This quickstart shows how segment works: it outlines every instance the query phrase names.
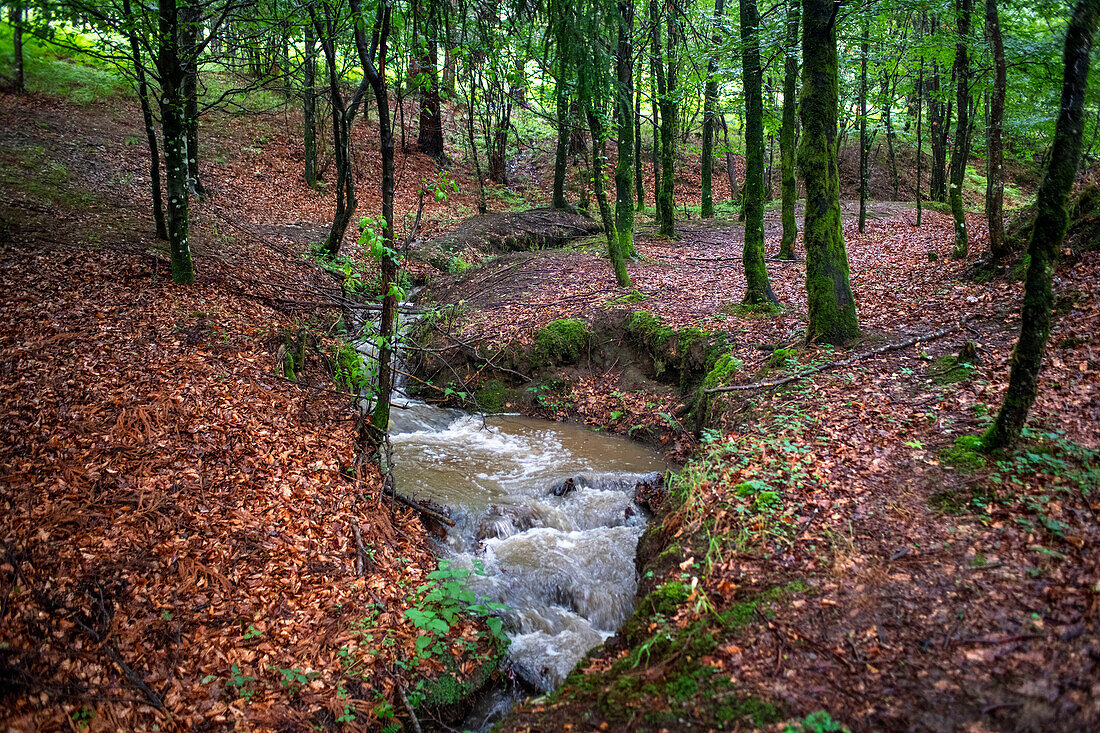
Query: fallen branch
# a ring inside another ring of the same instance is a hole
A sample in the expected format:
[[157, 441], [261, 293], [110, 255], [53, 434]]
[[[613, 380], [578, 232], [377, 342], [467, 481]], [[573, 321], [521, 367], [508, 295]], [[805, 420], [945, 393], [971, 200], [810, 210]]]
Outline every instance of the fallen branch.
[[835, 361], [812, 368], [780, 380], [742, 385], [733, 385], [706, 389], [703, 393], [708, 394], [775, 388], [828, 370], [853, 364], [864, 359], [892, 351], [903, 349], [918, 343], [936, 340], [962, 329], [966, 323], [979, 316], [973, 315], [968, 315], [955, 325], [930, 333], [908, 339], [904, 341], [885, 345], [840, 361]]

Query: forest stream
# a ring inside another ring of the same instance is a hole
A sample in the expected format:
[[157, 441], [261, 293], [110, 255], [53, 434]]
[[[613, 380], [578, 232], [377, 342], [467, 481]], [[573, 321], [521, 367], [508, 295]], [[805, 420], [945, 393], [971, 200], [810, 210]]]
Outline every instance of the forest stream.
[[[511, 643], [508, 654], [513, 670], [529, 685], [547, 691], [558, 685], [589, 650], [613, 634], [632, 612], [637, 582], [635, 564], [636, 546], [648, 520], [644, 511], [634, 503], [634, 489], [640, 481], [655, 482], [671, 466], [652, 450], [636, 442], [573, 425], [509, 414], [484, 415], [430, 405], [405, 396], [403, 377], [394, 386], [390, 430], [396, 489], [404, 495], [449, 507], [455, 526], [449, 530], [439, 552], [457, 567], [472, 571], [467, 586], [483, 600], [506, 605], [501, 614]], [[465, 726], [479, 730], [506, 713], [515, 702], [515, 693], [499, 688], [483, 696]]]

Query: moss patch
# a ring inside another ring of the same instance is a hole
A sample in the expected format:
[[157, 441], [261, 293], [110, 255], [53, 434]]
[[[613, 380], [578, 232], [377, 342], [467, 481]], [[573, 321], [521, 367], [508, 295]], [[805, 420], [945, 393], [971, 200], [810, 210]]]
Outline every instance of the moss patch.
[[956, 355], [945, 355], [934, 361], [930, 367], [929, 372], [933, 379], [939, 384], [946, 385], [969, 381], [974, 374], [975, 366], [972, 362], [962, 361]]
[[664, 349], [673, 335], [673, 329], [662, 323], [660, 319], [647, 311], [639, 310], [634, 312], [626, 324], [625, 331], [634, 341], [646, 347], [652, 351], [658, 351]]
[[979, 436], [965, 435], [959, 437], [952, 446], [944, 449], [940, 453], [940, 457], [944, 462], [954, 466], [962, 471], [971, 472], [981, 469], [985, 464], [985, 457], [982, 453], [982, 440]]
[[500, 412], [503, 408], [509, 396], [509, 389], [503, 382], [497, 379], [492, 379], [485, 383], [475, 394], [475, 399], [479, 409], [487, 413], [493, 413]]
[[797, 351], [792, 348], [777, 348], [769, 358], [768, 365], [773, 368], [784, 368], [791, 366], [791, 362], [797, 363]]
[[590, 342], [591, 334], [586, 324], [582, 321], [574, 319], [559, 319], [548, 324], [537, 332], [535, 339], [535, 347], [532, 360], [541, 365], [558, 365], [575, 363], [586, 350]]

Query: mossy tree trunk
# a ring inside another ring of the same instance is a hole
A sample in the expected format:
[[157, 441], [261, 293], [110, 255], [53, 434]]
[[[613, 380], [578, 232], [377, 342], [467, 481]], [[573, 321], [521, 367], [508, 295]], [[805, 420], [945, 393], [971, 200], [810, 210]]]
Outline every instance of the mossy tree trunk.
[[[704, 219], [714, 217], [712, 184], [713, 172], [713, 144], [715, 133], [715, 113], [717, 104], [718, 86], [717, 72], [719, 63], [717, 53], [712, 51], [708, 60], [707, 75], [704, 94], [704, 112], [702, 150], [702, 176], [701, 215]], [[715, 0], [714, 16], [715, 20], [715, 30], [713, 39], [716, 49], [722, 39], [718, 26], [724, 10], [724, 0]]]
[[658, 194], [659, 232], [660, 236], [670, 238], [675, 236], [674, 184], [676, 134], [678, 126], [679, 105], [677, 99], [678, 50], [679, 42], [677, 7], [675, 3], [669, 0], [665, 8], [665, 17], [668, 30], [666, 48], [665, 91], [661, 96], [661, 161], [662, 165], [661, 184]]
[[802, 138], [797, 159], [806, 184], [806, 200], [803, 232], [806, 255], [809, 322], [806, 339], [811, 342], [844, 343], [858, 336], [859, 330], [854, 299], [850, 287], [849, 266], [841, 224], [837, 152], [838, 65], [837, 61], [836, 24], [838, 5], [832, 0], [803, 0], [803, 88], [800, 105]]
[[1019, 437], [1037, 393], [1039, 375], [1052, 321], [1053, 296], [1052, 277], [1068, 225], [1067, 199], [1075, 178], [1081, 153], [1084, 123], [1084, 107], [1091, 50], [1100, 14], [1100, 0], [1081, 0], [1076, 6], [1067, 30], [1064, 48], [1064, 74], [1060, 108], [1048, 167], [1037, 195], [1037, 212], [1028, 247], [1030, 258], [1025, 284], [1020, 336], [1012, 356], [1010, 377], [1003, 404], [993, 425], [983, 438], [983, 447], [990, 452], [1010, 447]]
[[970, 103], [968, 42], [972, 5], [972, 0], [956, 0], [957, 40], [955, 59], [956, 97], [957, 115], [954, 144], [951, 156], [949, 198], [954, 220], [955, 241], [952, 256], [955, 260], [968, 256], [968, 237], [962, 193], [969, 150], [969, 113]]
[[995, 261], [1001, 260], [1008, 254], [1004, 239], [1003, 200], [1004, 183], [1002, 134], [1007, 82], [1007, 70], [996, 0], [985, 0], [986, 33], [993, 56], [994, 78], [990, 106], [989, 123], [987, 129], [987, 172], [986, 213], [989, 233], [991, 258]]
[[427, 37], [423, 44], [424, 57], [418, 65], [420, 73], [423, 77], [420, 84], [420, 104], [418, 130], [417, 149], [437, 160], [444, 160], [444, 142], [441, 109], [438, 67], [438, 56], [439, 18], [440, 13], [439, 4], [433, 0], [429, 0], [426, 17], [423, 26], [427, 31]]
[[652, 157], [654, 180], [655, 219], [660, 229], [662, 212], [658, 204], [659, 194], [662, 185], [660, 165], [662, 144], [661, 139], [661, 101], [666, 93], [660, 24], [661, 12], [659, 0], [649, 0], [650, 20], [650, 61], [652, 82], [651, 83], [651, 109], [653, 132], [653, 140]]
[[763, 111], [759, 46], [759, 16], [756, 0], [739, 0], [743, 79], [746, 108], [746, 161], [744, 202], [745, 226], [743, 261], [746, 279], [745, 304], [778, 303], [771, 289], [764, 257], [764, 144]]
[[[915, 184], [917, 215], [916, 223], [919, 228], [922, 223], [922, 165], [923, 161], [922, 142], [922, 121], [924, 86], [924, 59], [922, 54], [918, 64], [918, 78], [916, 84], [916, 180]], [[925, 18], [922, 13], [920, 24], [919, 36], [923, 37]], [[923, 39], [919, 37], [918, 42]]]
[[615, 172], [616, 202], [615, 218], [616, 240], [609, 248], [609, 254], [615, 271], [617, 284], [622, 288], [631, 285], [624, 259], [635, 257], [634, 238], [634, 199], [633, 186], [634, 142], [635, 129], [633, 113], [633, 51], [632, 38], [634, 26], [634, 0], [618, 0], [618, 51], [616, 56], [615, 112], [618, 138], [618, 154]]
[[586, 116], [592, 141], [592, 186], [607, 239], [609, 251], [617, 250], [617, 237], [615, 220], [606, 193], [604, 182], [604, 165], [606, 161], [605, 138], [605, 131], [604, 124], [596, 111], [586, 102]]
[[794, 246], [797, 236], [797, 227], [795, 209], [797, 198], [797, 185], [795, 169], [795, 149], [797, 137], [797, 107], [798, 49], [800, 18], [800, 0], [787, 0], [786, 41], [784, 68], [782, 119], [780, 137], [782, 217], [782, 236], [778, 258], [785, 260], [795, 260]]

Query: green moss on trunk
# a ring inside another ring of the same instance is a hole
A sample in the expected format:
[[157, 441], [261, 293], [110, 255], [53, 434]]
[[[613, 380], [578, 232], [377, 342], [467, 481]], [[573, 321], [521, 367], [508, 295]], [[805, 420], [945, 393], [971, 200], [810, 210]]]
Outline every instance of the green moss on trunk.
[[983, 448], [988, 451], [1005, 449], [1018, 439], [1037, 393], [1039, 374], [1051, 326], [1053, 305], [1052, 276], [1068, 225], [1067, 199], [1074, 180], [1081, 151], [1084, 125], [1084, 110], [1090, 54], [1100, 15], [1100, 0], [1081, 0], [1077, 5], [1066, 35], [1064, 56], [1065, 64], [1060, 111], [1050, 156], [1050, 162], [1037, 196], [1037, 217], [1029, 241], [1029, 261], [1021, 318], [1021, 333], [1012, 357], [1009, 384], [1002, 407], [995, 422], [983, 439]]
[[807, 340], [811, 342], [844, 343], [858, 336], [859, 331], [855, 305], [850, 286], [849, 265], [841, 225], [837, 155], [837, 115], [838, 89], [836, 27], [837, 5], [830, 0], [805, 0], [802, 37], [804, 78], [800, 112], [804, 132], [798, 158], [806, 185], [807, 194], [804, 223], [804, 240], [807, 256], [806, 280], [809, 316]]
[[795, 170], [795, 150], [797, 130], [798, 33], [800, 25], [800, 0], [787, 0], [787, 19], [786, 52], [784, 68], [782, 123], [780, 137], [782, 220], [782, 237], [778, 259], [795, 260], [794, 244], [797, 237], [797, 226], [795, 212], [797, 193]]

